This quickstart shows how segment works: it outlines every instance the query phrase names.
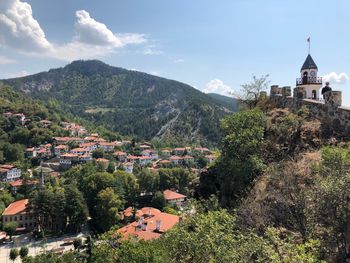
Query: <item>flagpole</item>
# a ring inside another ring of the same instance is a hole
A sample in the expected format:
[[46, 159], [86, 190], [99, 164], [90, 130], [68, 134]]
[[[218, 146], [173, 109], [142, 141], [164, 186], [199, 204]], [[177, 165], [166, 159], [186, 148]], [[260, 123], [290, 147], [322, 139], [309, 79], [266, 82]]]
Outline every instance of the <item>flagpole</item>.
[[308, 54], [310, 54], [310, 52], [311, 40], [309, 36], [308, 43], [309, 45], [308, 50]]

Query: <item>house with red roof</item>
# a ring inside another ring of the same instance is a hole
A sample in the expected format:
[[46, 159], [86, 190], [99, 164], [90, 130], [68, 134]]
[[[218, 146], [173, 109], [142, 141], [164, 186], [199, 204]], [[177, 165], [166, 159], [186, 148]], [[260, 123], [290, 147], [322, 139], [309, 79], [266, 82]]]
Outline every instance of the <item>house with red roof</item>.
[[113, 142], [99, 142], [98, 145], [98, 147], [102, 149], [106, 152], [110, 152], [114, 151], [115, 145], [115, 143]]
[[183, 155], [185, 153], [186, 149], [185, 147], [178, 147], [174, 149], [173, 152], [175, 155]]
[[116, 159], [116, 160], [120, 162], [124, 162], [126, 161], [127, 153], [126, 153], [122, 151], [117, 151], [113, 153], [113, 155]]
[[37, 149], [33, 147], [29, 148], [28, 147], [25, 151], [25, 154], [27, 158], [33, 158], [37, 156]]
[[63, 145], [59, 145], [55, 147], [54, 146], [54, 151], [56, 156], [60, 156], [62, 154], [67, 152], [68, 150], [68, 146], [66, 145], [61, 144]]
[[151, 208], [147, 208], [143, 209], [144, 211], [139, 212], [139, 209], [135, 214], [140, 216], [137, 221], [135, 221], [117, 230], [116, 234], [119, 236], [120, 240], [125, 240], [129, 239], [134, 238], [141, 240], [150, 240], [159, 238], [162, 234], [166, 232], [176, 225], [179, 222], [180, 218], [179, 216], [166, 213], [162, 212], [157, 209]]
[[36, 227], [36, 220], [32, 213], [30, 211], [28, 207], [29, 199], [21, 199], [23, 200], [19, 200], [12, 203], [6, 208], [2, 214], [2, 219], [3, 225], [10, 222], [16, 222], [18, 227], [18, 230], [31, 230]]
[[151, 163], [152, 162], [152, 158], [149, 156], [141, 156], [138, 158], [138, 162], [141, 166], [145, 166]]
[[78, 157], [80, 157], [76, 154], [68, 153], [63, 153], [65, 154], [61, 154], [59, 159], [60, 163], [60, 167], [63, 169], [69, 169], [72, 165], [74, 162], [78, 162]]
[[16, 194], [17, 190], [21, 187], [25, 185], [33, 185], [38, 184], [38, 181], [36, 180], [27, 180], [19, 179], [9, 183], [11, 187], [11, 192], [14, 194]]
[[163, 194], [165, 199], [168, 204], [171, 204], [182, 205], [182, 203], [186, 200], [186, 196], [176, 192], [170, 190], [166, 190], [162, 192], [164, 193]]
[[182, 158], [178, 156], [171, 156], [169, 159], [171, 163], [175, 165], [179, 165], [182, 161]]

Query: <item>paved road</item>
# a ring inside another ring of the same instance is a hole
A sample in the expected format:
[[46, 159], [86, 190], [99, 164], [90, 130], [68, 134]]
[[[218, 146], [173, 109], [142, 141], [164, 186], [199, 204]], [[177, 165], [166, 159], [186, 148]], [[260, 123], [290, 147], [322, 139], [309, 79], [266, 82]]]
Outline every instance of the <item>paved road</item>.
[[[50, 238], [37, 241], [31, 238], [29, 234], [21, 235], [12, 237], [14, 242], [0, 245], [0, 263], [13, 263], [9, 258], [9, 253], [12, 248], [16, 248], [21, 249], [19, 248], [23, 246], [27, 246], [29, 250], [29, 255], [34, 256], [36, 255], [52, 249], [63, 247], [65, 248], [64, 252], [65, 251], [73, 250], [74, 249], [73, 245], [64, 246], [60, 246], [65, 238], [74, 238], [79, 237], [84, 239], [84, 235], [81, 233], [74, 235], [65, 235], [61, 237], [57, 238]], [[22, 262], [19, 257], [15, 262], [17, 263]]]

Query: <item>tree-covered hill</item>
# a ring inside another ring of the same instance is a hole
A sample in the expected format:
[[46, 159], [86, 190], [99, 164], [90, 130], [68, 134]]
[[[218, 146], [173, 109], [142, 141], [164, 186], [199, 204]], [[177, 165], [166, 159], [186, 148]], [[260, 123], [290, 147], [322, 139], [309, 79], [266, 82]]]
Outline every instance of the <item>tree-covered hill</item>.
[[221, 104], [227, 108], [232, 111], [237, 111], [239, 107], [239, 104], [238, 99], [231, 97], [226, 96], [215, 93], [208, 93], [207, 95], [211, 97], [217, 101], [220, 101]]
[[164, 139], [171, 142], [204, 142], [217, 143], [219, 136], [219, 119], [234, 109], [228, 108], [226, 103], [205, 94], [188, 85], [176, 81], [154, 76], [144, 73], [110, 66], [100, 61], [91, 60], [89, 61], [76, 61], [62, 68], [55, 69], [25, 77], [5, 80], [3, 81], [17, 89], [25, 92], [34, 98], [46, 101], [50, 98], [56, 99], [67, 106], [71, 112], [79, 116], [92, 121], [96, 124], [101, 124], [124, 135], [132, 135], [140, 138], [149, 139], [155, 138]]

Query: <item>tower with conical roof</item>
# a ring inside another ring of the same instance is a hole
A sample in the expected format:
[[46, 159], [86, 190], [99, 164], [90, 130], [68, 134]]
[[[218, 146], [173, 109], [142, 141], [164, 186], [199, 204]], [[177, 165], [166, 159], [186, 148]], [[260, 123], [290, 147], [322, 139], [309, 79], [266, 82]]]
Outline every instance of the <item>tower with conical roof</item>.
[[305, 98], [310, 99], [319, 100], [319, 98], [320, 90], [322, 86], [322, 78], [317, 76], [318, 72], [318, 68], [316, 64], [310, 54], [309, 53], [300, 71], [301, 75], [301, 77], [296, 79], [296, 86], [299, 87], [303, 87], [305, 92], [304, 97]]

